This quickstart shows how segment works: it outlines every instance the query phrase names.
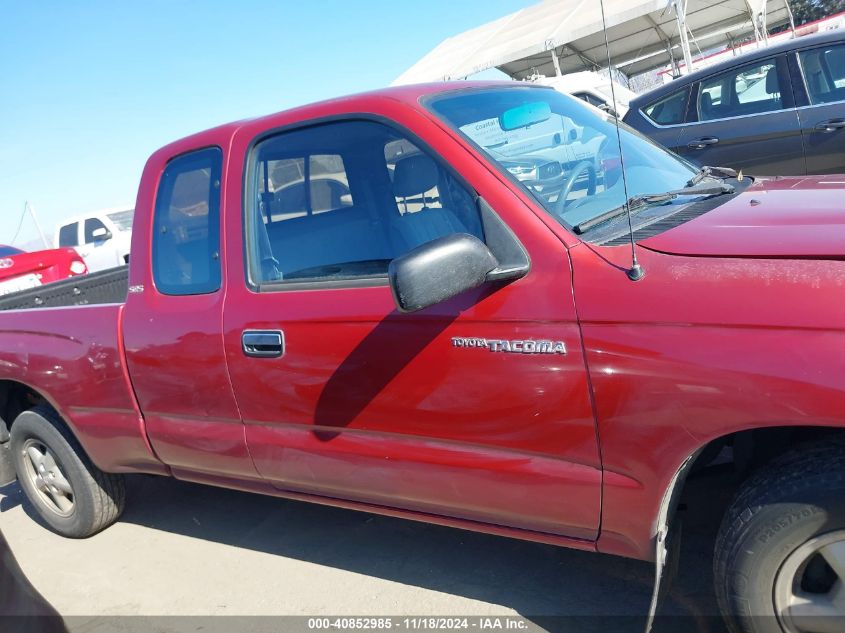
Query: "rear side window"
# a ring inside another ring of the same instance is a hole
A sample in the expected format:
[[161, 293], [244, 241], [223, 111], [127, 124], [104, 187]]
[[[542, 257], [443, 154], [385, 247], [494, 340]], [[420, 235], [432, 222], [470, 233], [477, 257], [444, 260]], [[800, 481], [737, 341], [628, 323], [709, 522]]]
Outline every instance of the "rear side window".
[[107, 229], [101, 220], [94, 218], [89, 218], [85, 220], [84, 227], [84, 243], [91, 243], [104, 240], [107, 234]]
[[157, 195], [154, 214], [152, 252], [153, 275], [156, 287], [161, 293], [169, 295], [190, 295], [212, 293], [220, 288], [221, 272], [219, 253], [220, 233], [220, 180], [222, 153], [219, 148], [209, 148], [180, 156], [169, 162], [162, 176]]
[[596, 107], [606, 105], [605, 101], [589, 93], [585, 92], [577, 92], [572, 95]]
[[78, 246], [78, 223], [71, 223], [61, 227], [59, 231], [59, 246], [64, 247], [73, 247]]
[[683, 123], [688, 100], [689, 88], [686, 88], [673, 93], [666, 97], [643, 108], [642, 111], [649, 119], [660, 125], [671, 125]]
[[783, 104], [776, 60], [769, 59], [750, 66], [746, 66], [726, 72], [701, 82], [698, 103], [699, 120], [703, 121], [756, 114], [782, 109]]
[[799, 57], [808, 93], [812, 105], [845, 101], [845, 45], [837, 45], [801, 51]]

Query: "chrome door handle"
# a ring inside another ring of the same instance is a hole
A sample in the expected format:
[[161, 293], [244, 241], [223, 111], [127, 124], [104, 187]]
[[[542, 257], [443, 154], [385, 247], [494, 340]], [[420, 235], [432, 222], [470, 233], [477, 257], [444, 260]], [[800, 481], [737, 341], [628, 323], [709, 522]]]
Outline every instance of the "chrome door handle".
[[259, 357], [268, 358], [281, 357], [284, 353], [284, 333], [280, 330], [245, 330], [242, 334], [242, 348], [245, 355], [253, 357]]
[[838, 118], [821, 122], [815, 125], [816, 130], [828, 133], [833, 132], [839, 129], [845, 128], [845, 119]]
[[715, 137], [703, 137], [689, 142], [687, 146], [692, 149], [704, 149], [705, 147], [719, 143], [719, 139]]

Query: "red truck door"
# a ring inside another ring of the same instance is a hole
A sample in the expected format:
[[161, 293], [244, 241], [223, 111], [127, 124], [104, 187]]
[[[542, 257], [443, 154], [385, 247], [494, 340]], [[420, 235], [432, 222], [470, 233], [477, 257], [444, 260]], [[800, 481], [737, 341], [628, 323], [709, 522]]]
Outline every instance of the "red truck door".
[[176, 473], [190, 471], [231, 478], [258, 477], [248, 455], [242, 424], [226, 370], [221, 327], [225, 281], [221, 272], [221, 209], [223, 152], [218, 146], [181, 153], [170, 148], [154, 154], [145, 170], [137, 208], [151, 209], [151, 213], [137, 214], [134, 253], [151, 252], [151, 258], [136, 257], [130, 269], [130, 288], [122, 326], [131, 380], [145, 419], [147, 433], [158, 456]]
[[[244, 203], [246, 252], [239, 258], [231, 244], [224, 327], [227, 362], [252, 457], [261, 475], [283, 489], [586, 539], [596, 538], [599, 521], [601, 471], [566, 249], [516, 196], [448, 135], [418, 114], [406, 113], [421, 138], [382, 118], [354, 117], [280, 131], [249, 146], [243, 196], [232, 191], [231, 205]], [[526, 277], [503, 287], [487, 286], [414, 314], [397, 313], [386, 278], [387, 262], [423, 242], [458, 231], [485, 238], [475, 198], [477, 191], [500, 214], [530, 253], [531, 270]], [[245, 148], [262, 130], [247, 126], [234, 143]], [[553, 353], [522, 353], [539, 347], [534, 341], [561, 343]], [[229, 235], [241, 232], [240, 217], [229, 217]], [[242, 166], [231, 165], [231, 179], [243, 179]], [[483, 348], [478, 339], [509, 342]], [[448, 161], [461, 162], [460, 175]]]

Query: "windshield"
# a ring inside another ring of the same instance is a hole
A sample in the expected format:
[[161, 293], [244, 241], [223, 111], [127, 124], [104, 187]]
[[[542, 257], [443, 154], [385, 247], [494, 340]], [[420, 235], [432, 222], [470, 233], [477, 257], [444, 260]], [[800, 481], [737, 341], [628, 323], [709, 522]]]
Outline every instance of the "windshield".
[[0, 245], [0, 257], [7, 257], [20, 254], [25, 252], [21, 250], [10, 246]]
[[108, 213], [107, 216], [115, 225], [119, 231], [130, 231], [132, 228], [134, 213], [134, 209], [122, 211], [119, 212]]
[[658, 146], [620, 122], [621, 158], [615, 120], [579, 100], [550, 89], [528, 86], [453, 92], [433, 99], [427, 105], [434, 113], [448, 122], [467, 138], [486, 152], [489, 157], [533, 195], [548, 213], [570, 229], [625, 204], [626, 194], [621, 176], [623, 159], [627, 178], [628, 196], [659, 193], [684, 187], [697, 170], [678, 156]]

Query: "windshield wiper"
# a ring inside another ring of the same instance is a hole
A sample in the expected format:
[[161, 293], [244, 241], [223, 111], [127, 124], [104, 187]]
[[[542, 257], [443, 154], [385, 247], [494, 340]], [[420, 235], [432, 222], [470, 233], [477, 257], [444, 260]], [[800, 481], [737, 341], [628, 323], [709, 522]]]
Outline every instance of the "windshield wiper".
[[687, 187], [691, 187], [696, 185], [708, 177], [721, 179], [730, 178], [736, 178], [738, 174], [735, 170], [724, 167], [702, 166], [699, 170], [687, 183]]
[[681, 189], [655, 194], [643, 194], [632, 196], [622, 205], [609, 210], [595, 217], [575, 225], [573, 229], [576, 234], [581, 234], [595, 226], [625, 214], [630, 211], [655, 204], [668, 202], [680, 196], [716, 196], [735, 192], [733, 186], [714, 182], [709, 182], [704, 184], [689, 185]]

